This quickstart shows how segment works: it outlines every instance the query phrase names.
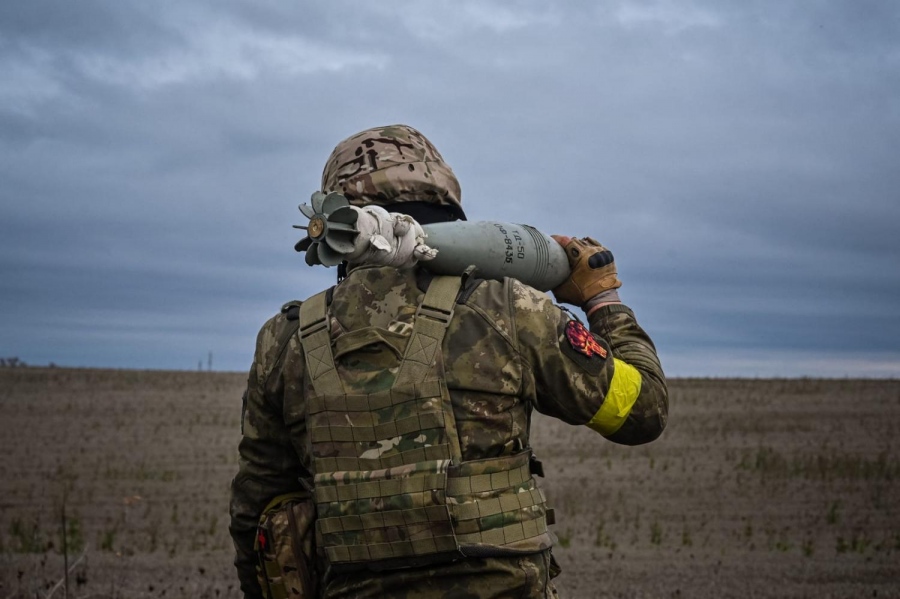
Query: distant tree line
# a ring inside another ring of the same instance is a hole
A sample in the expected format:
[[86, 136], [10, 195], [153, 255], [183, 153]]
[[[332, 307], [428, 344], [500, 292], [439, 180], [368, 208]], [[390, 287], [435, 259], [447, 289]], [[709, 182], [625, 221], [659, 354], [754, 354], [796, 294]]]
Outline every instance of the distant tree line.
[[19, 367], [27, 367], [27, 364], [23, 361], [22, 361], [17, 357], [11, 357], [9, 358], [0, 358], [0, 367], [8, 367], [12, 368]]
[[[0, 368], [25, 368], [30, 366], [27, 363], [17, 357], [11, 357], [9, 358], [0, 358]], [[51, 362], [46, 366], [50, 368], [55, 368], [56, 366], [55, 362]]]

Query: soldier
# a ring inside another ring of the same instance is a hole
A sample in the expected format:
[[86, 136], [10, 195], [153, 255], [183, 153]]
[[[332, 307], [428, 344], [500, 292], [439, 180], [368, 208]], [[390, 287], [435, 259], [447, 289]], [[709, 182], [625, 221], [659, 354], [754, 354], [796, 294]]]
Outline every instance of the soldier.
[[[420, 266], [409, 270], [350, 264], [341, 283], [303, 302], [290, 302], [260, 330], [244, 399], [240, 469], [232, 484], [231, 530], [237, 553], [235, 562], [245, 595], [347, 597], [555, 597], [550, 579], [559, 572], [550, 552], [552, 513], [533, 477], [542, 473], [528, 446], [532, 408], [575, 426], [586, 425], [615, 443], [634, 445], [654, 441], [665, 427], [668, 406], [666, 382], [652, 342], [617, 295], [620, 284], [611, 252], [593, 240], [557, 237], [568, 254], [573, 273], [554, 293], [558, 301], [585, 309], [589, 329], [538, 291], [515, 280], [481, 280], [471, 273], [458, 277], [436, 277]], [[375, 205], [410, 215], [423, 224], [464, 218], [458, 181], [433, 145], [419, 132], [405, 125], [368, 129], [337, 145], [323, 171], [322, 190], [342, 192], [355, 206]], [[300, 530], [289, 543], [267, 538], [273, 529], [256, 525], [273, 498], [293, 493], [302, 509], [280, 519], [282, 529]], [[257, 581], [258, 553], [281, 543], [297, 560]], [[315, 543], [307, 530], [315, 505]], [[301, 583], [276, 582], [293, 574]], [[315, 592], [296, 587], [317, 584]]]

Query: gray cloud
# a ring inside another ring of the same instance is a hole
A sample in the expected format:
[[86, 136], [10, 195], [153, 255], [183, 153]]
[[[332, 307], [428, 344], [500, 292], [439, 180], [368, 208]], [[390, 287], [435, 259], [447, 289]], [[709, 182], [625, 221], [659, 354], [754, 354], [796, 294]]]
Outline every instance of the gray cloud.
[[900, 292], [896, 155], [900, 155], [900, 11], [893, 2], [837, 2], [800, 6], [780, 3], [632, 2], [548, 6], [538, 2], [401, 2], [387, 6], [342, 2], [304, 6], [272, 2], [167, 5], [12, 3], [0, 9], [0, 352], [36, 363], [190, 368], [211, 349], [220, 368], [243, 369], [249, 364], [256, 328], [285, 301], [309, 295], [332, 281], [333, 272], [308, 268], [292, 250], [298, 205], [317, 187], [323, 161], [339, 139], [372, 125], [407, 121], [431, 137], [459, 176], [469, 216], [530, 222], [547, 231], [597, 236], [615, 250], [625, 284], [623, 294], [658, 344], [672, 374], [900, 375], [895, 308]]

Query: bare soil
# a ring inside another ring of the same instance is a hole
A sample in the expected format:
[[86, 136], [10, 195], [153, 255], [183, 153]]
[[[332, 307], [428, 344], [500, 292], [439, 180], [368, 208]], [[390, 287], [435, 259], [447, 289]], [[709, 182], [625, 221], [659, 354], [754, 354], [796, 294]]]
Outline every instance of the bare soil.
[[[662, 439], [645, 447], [619, 447], [589, 431], [537, 416], [533, 425], [533, 446], [546, 467], [544, 487], [556, 511], [559, 545], [554, 551], [564, 570], [557, 583], [563, 597], [900, 597], [900, 381], [844, 380], [670, 380], [672, 418]], [[69, 555], [69, 597], [238, 597], [228, 525], [228, 485], [236, 470], [243, 374], [221, 373], [4, 368], [0, 376], [0, 598], [64, 597], [64, 559]], [[63, 551], [63, 505], [65, 509], [67, 551]]]

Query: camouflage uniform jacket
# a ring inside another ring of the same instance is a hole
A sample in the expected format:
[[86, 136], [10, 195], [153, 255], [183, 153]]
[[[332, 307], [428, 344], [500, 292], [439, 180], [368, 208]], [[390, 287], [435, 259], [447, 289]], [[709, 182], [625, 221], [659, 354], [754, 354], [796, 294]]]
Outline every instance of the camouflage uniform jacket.
[[[666, 382], [652, 342], [625, 305], [609, 305], [590, 316], [590, 332], [543, 294], [515, 280], [489, 281], [470, 279], [465, 281], [443, 344], [445, 372], [465, 461], [509, 455], [527, 449], [532, 408], [573, 425], [587, 425], [614, 442], [633, 445], [654, 441], [665, 427], [668, 406]], [[283, 413], [286, 404], [295, 405], [309, 390], [297, 328], [298, 302], [290, 302], [260, 330], [245, 397], [240, 448], [240, 469], [232, 485], [231, 530], [237, 553], [235, 561], [244, 593], [252, 598], [260, 595], [255, 573], [254, 534], [259, 515], [271, 497], [301, 489], [299, 478], [311, 476], [308, 439], [289, 435]], [[548, 556], [540, 554], [527, 558], [469, 559], [439, 567], [372, 573], [326, 574], [320, 587], [325, 597], [420, 597], [453, 596], [453, 590], [522, 587], [522, 597], [543, 597], [548, 588]], [[355, 269], [330, 294], [332, 345], [338, 348], [342, 334], [373, 325], [408, 336], [416, 306], [431, 277], [424, 269], [401, 271], [389, 268], [365, 267]], [[370, 371], [374, 386], [383, 385], [377, 358], [353, 352], [336, 361], [353, 360], [350, 366]], [[473, 392], [467, 384], [475, 375], [492, 382], [491, 392]]]

